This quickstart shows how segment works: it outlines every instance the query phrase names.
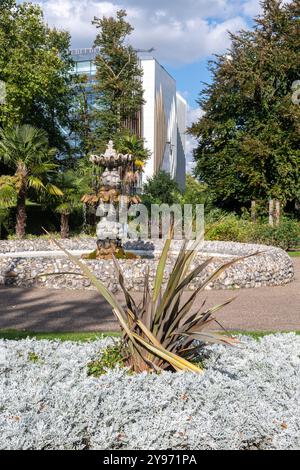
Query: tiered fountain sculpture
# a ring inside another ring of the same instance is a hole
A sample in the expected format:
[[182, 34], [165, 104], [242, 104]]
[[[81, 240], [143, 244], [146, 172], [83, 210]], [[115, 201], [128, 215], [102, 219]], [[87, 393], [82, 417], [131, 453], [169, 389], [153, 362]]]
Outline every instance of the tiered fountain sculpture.
[[[100, 178], [100, 183], [96, 199], [99, 203], [97, 214], [101, 217], [100, 221], [97, 226], [97, 245], [96, 258], [111, 258], [113, 254], [119, 257], [127, 257], [122, 246], [122, 240], [124, 237], [124, 224], [116, 219], [116, 214], [119, 214], [119, 203], [129, 206], [134, 203], [136, 204], [140, 203], [140, 199], [137, 193], [141, 179], [141, 168], [137, 163], [133, 155], [117, 153], [114, 147], [113, 141], [109, 141], [105, 153], [100, 155], [91, 155], [90, 162], [96, 165], [101, 166], [104, 170]], [[109, 207], [109, 211], [103, 209]]]

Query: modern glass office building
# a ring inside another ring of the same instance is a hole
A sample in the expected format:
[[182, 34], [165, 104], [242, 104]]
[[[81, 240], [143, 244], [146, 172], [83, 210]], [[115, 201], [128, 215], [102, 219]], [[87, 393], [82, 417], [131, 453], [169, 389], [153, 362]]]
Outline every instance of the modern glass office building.
[[[176, 81], [153, 57], [141, 56], [140, 61], [143, 72], [143, 83], [145, 103], [140, 111], [131, 121], [126, 124], [130, 131], [145, 139], [145, 144], [151, 153], [150, 157], [145, 168], [144, 176], [146, 179], [154, 175], [161, 169], [166, 171], [183, 187], [185, 183], [186, 143], [187, 113], [187, 104], [183, 97], [176, 91]], [[74, 73], [85, 74], [88, 78], [88, 83], [92, 85], [96, 71], [94, 60], [97, 54], [97, 49], [78, 49], [71, 51], [75, 64]]]
[[96, 47], [95, 49], [76, 49], [71, 51], [72, 57], [75, 63], [74, 73], [83, 74], [87, 75], [92, 82], [96, 72], [96, 67], [94, 61], [98, 51]]

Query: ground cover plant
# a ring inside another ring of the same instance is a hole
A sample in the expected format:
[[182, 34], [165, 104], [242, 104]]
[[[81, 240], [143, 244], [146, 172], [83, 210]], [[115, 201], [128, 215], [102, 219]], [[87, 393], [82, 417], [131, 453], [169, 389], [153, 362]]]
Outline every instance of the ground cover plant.
[[213, 345], [205, 348], [202, 352], [205, 374], [163, 372], [159, 374], [129, 374], [127, 369], [117, 367], [98, 377], [89, 374], [89, 364], [101, 357], [102, 353], [114, 344], [115, 339], [105, 338], [87, 342], [68, 342], [29, 339], [17, 341], [0, 340], [0, 449], [172, 449], [176, 450], [199, 449], [300, 449], [300, 415], [299, 398], [300, 376], [300, 337], [290, 333], [265, 336], [258, 339], [242, 336], [239, 345], [233, 348], [222, 345]]

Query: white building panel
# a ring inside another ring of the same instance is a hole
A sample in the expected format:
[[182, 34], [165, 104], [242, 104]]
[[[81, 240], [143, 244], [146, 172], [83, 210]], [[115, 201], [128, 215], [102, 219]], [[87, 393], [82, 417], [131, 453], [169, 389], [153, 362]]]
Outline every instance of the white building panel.
[[[176, 92], [176, 82], [164, 68], [154, 58], [142, 58], [141, 63], [143, 70], [143, 81], [145, 104], [143, 108], [143, 124], [145, 143], [151, 154], [150, 158], [145, 168], [144, 179], [151, 177], [160, 169], [170, 173], [171, 177], [176, 179], [180, 186], [184, 188], [185, 180], [185, 142], [186, 122], [187, 102]], [[180, 114], [178, 119], [178, 110]]]
[[144, 98], [145, 102], [142, 113], [143, 118], [143, 137], [145, 140], [145, 146], [150, 152], [150, 157], [145, 167], [144, 174], [146, 179], [154, 175], [154, 158], [155, 136], [154, 126], [155, 118], [155, 60], [144, 60], [140, 62], [143, 69], [143, 78]]
[[180, 187], [184, 188], [185, 184], [186, 176], [186, 142], [187, 120], [187, 103], [185, 99], [177, 92], [177, 124], [178, 128], [177, 137], [177, 158], [176, 179]]

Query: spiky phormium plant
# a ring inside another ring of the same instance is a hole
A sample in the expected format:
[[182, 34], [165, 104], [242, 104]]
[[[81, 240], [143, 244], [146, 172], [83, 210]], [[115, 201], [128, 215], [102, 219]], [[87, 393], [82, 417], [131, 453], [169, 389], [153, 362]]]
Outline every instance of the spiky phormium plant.
[[149, 271], [145, 276], [144, 290], [142, 302], [138, 305], [125, 286], [123, 275], [118, 261], [114, 258], [114, 262], [119, 282], [124, 294], [126, 302], [124, 307], [118, 300], [91, 271], [88, 266], [63, 248], [57, 241], [53, 240], [81, 270], [83, 275], [87, 277], [100, 293], [109, 303], [122, 329], [124, 342], [128, 353], [126, 359], [127, 365], [135, 372], [164, 370], [202, 372], [201, 368], [194, 364], [200, 349], [206, 343], [219, 343], [231, 345], [236, 343], [235, 339], [229, 336], [212, 332], [204, 332], [205, 328], [215, 320], [214, 313], [234, 299], [229, 299], [224, 303], [208, 310], [204, 310], [204, 302], [198, 311], [191, 311], [197, 296], [207, 285], [218, 277], [222, 272], [233, 264], [245, 258], [239, 258], [224, 264], [206, 277], [189, 296], [187, 300], [183, 300], [183, 292], [190, 282], [205, 270], [212, 261], [212, 257], [191, 270], [191, 265], [197, 252], [197, 243], [191, 248], [187, 249], [187, 242], [183, 244], [165, 288], [163, 286], [164, 271], [170, 247], [171, 240], [166, 241], [157, 269], [153, 291], [150, 287], [149, 278]]

